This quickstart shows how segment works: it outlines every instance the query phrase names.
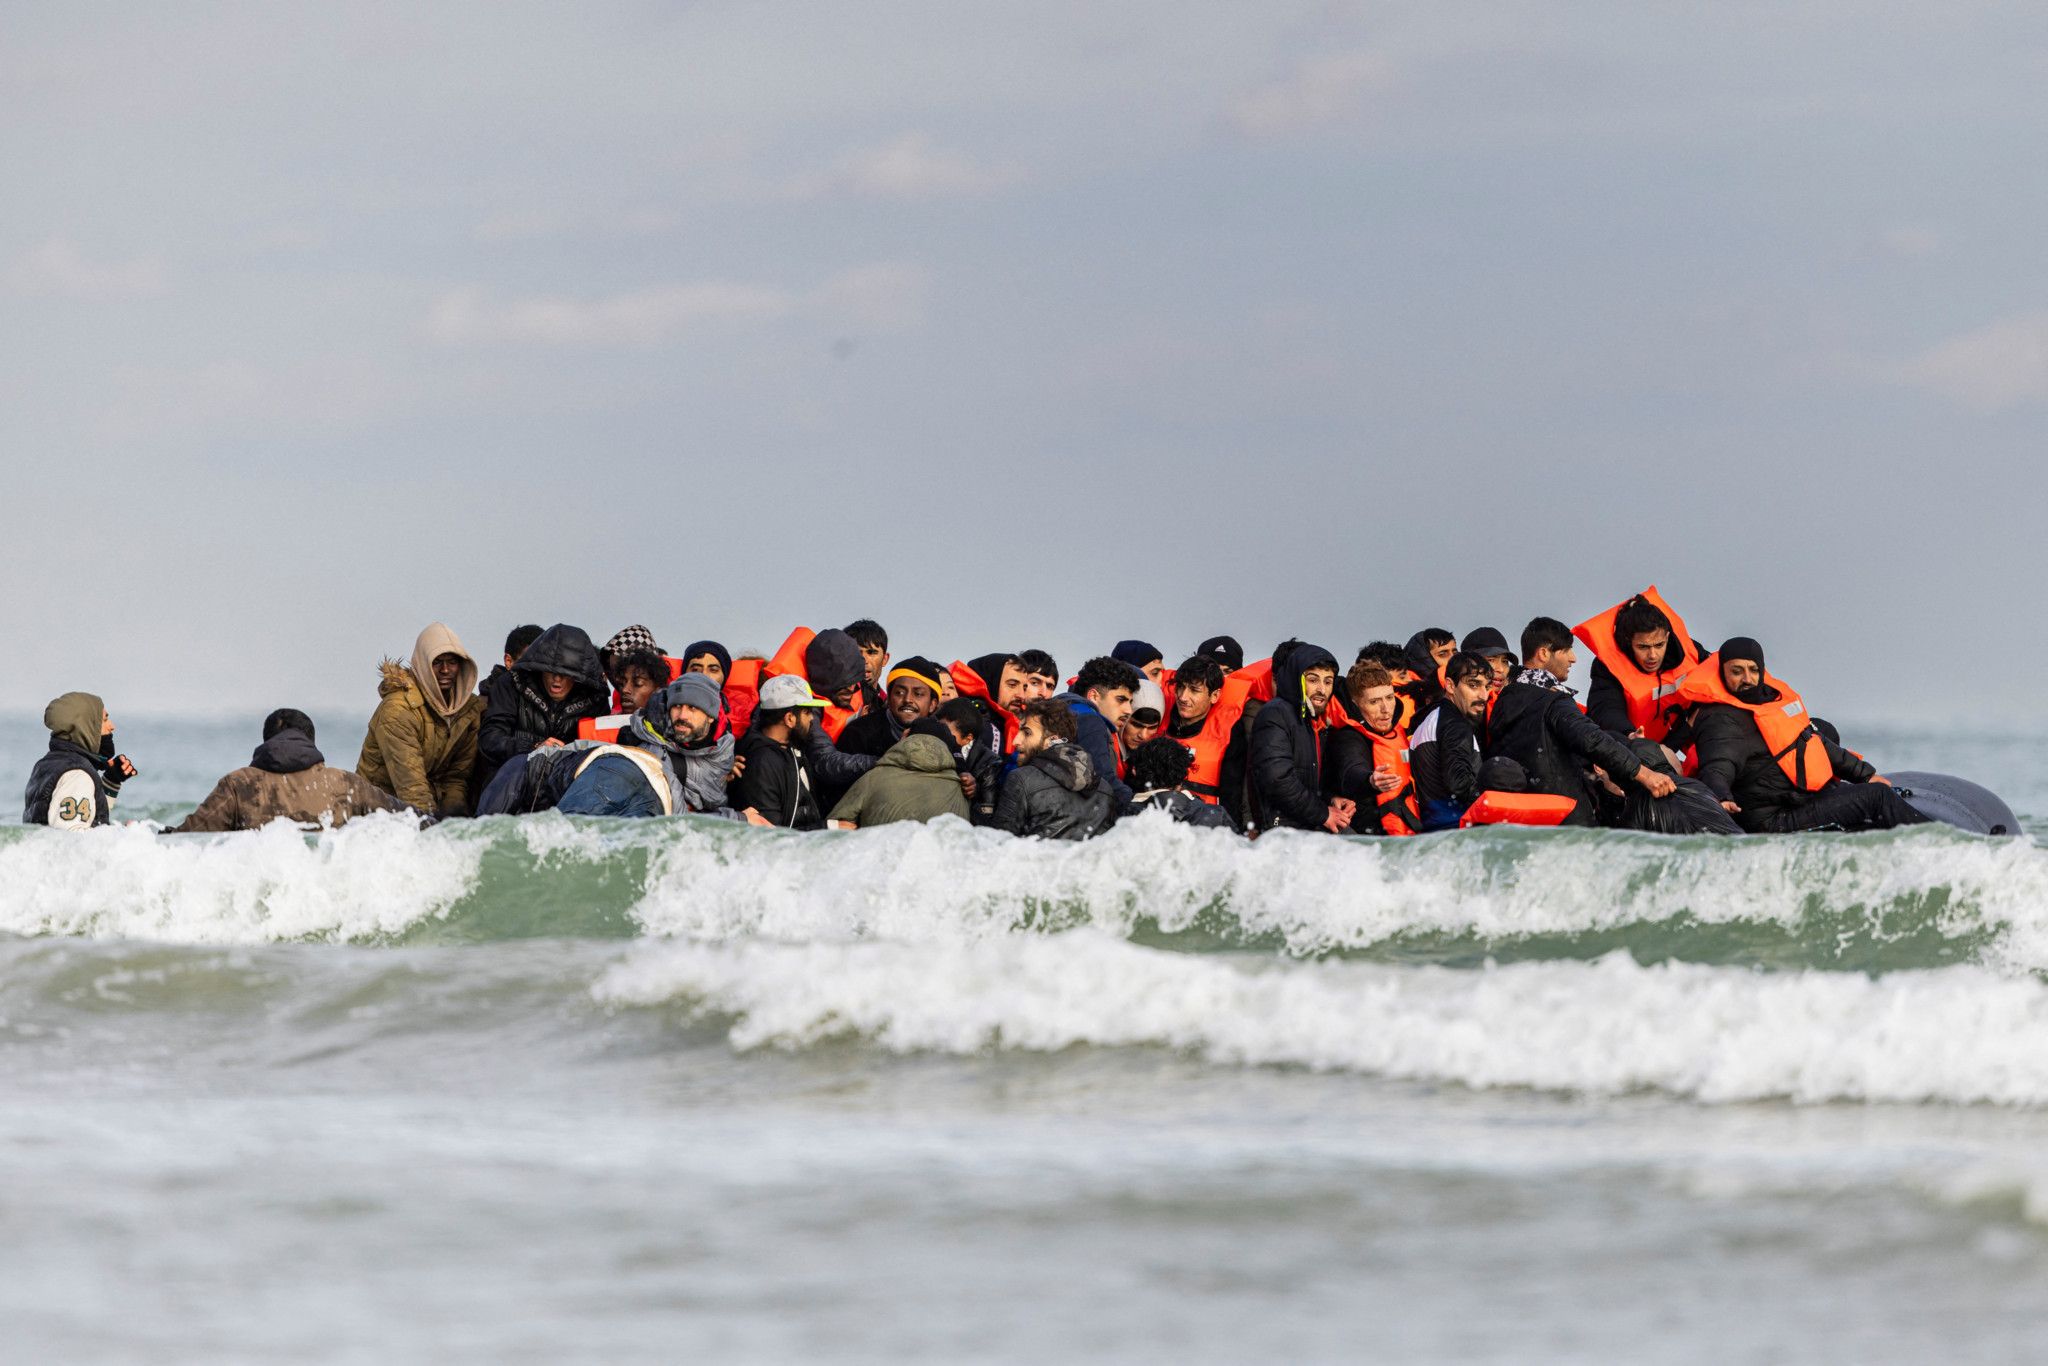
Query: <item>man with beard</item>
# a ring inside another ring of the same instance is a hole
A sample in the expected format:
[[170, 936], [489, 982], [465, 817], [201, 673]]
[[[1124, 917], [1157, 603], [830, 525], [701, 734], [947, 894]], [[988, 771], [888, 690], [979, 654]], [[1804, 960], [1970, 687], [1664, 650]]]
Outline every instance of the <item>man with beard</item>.
[[803, 678], [789, 673], [764, 682], [751, 729], [738, 746], [737, 756], [744, 761], [743, 772], [730, 789], [727, 800], [752, 824], [802, 830], [818, 830], [825, 824], [810, 770], [809, 744], [820, 711], [827, 705]]
[[1077, 743], [1078, 721], [1062, 699], [1045, 699], [1026, 704], [1021, 718], [1017, 749], [1018, 765], [1003, 782], [1000, 800], [990, 824], [1013, 835], [1082, 841], [1102, 832], [1114, 821], [1118, 808], [1097, 773], [1089, 752]]
[[887, 672], [883, 704], [878, 708], [864, 711], [847, 724], [836, 742], [839, 752], [866, 755], [878, 760], [905, 737], [912, 723], [934, 714], [940, 705], [941, 684], [940, 671], [933, 662], [918, 655], [902, 660]]
[[[726, 804], [726, 782], [734, 761], [735, 743], [725, 725], [720, 692], [705, 675], [684, 675], [658, 693], [611, 745], [586, 742], [524, 756], [527, 784], [561, 793], [553, 806], [566, 814], [641, 817], [717, 811]], [[495, 809], [492, 797], [501, 787], [495, 783], [485, 798], [485, 809]]]
[[1691, 704], [1690, 732], [1700, 760], [1698, 776], [1746, 831], [1779, 833], [1820, 829], [1865, 830], [1920, 823], [1926, 819], [1895, 792], [1867, 761], [1843, 749], [1817, 731], [1799, 693], [1766, 671], [1763, 648], [1752, 638], [1736, 637], [1690, 672], [1679, 687], [1679, 699]]

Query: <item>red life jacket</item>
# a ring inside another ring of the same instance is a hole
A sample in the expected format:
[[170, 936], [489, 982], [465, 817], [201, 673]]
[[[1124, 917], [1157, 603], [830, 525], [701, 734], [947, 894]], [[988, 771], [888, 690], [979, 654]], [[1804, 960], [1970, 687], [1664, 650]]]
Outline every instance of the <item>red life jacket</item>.
[[1622, 688], [1631, 725], [1641, 730], [1646, 738], [1661, 742], [1667, 736], [1677, 713], [1684, 708], [1676, 696], [1682, 683], [1695, 669], [1695, 647], [1683, 621], [1652, 585], [1639, 596], [1662, 612], [1670, 624], [1672, 640], [1680, 647], [1681, 661], [1674, 669], [1647, 674], [1637, 665], [1631, 651], [1616, 638], [1616, 621], [1626, 601], [1575, 627], [1573, 632], [1608, 669]]
[[1722, 680], [1718, 653], [1701, 662], [1682, 684], [1678, 696], [1688, 703], [1718, 703], [1749, 712], [1771, 756], [1798, 791], [1817, 792], [1835, 777], [1824, 740], [1813, 726], [1802, 697], [1776, 677], [1764, 673], [1764, 684], [1778, 693], [1776, 701], [1754, 705], [1734, 697]]
[[1409, 736], [1399, 724], [1385, 734], [1373, 731], [1361, 721], [1352, 719], [1341, 698], [1333, 697], [1323, 714], [1329, 725], [1349, 728], [1366, 737], [1371, 744], [1375, 769], [1391, 769], [1402, 782], [1393, 792], [1372, 794], [1375, 800], [1364, 812], [1368, 821], [1387, 835], [1411, 835], [1418, 832], [1421, 824], [1410, 759]]

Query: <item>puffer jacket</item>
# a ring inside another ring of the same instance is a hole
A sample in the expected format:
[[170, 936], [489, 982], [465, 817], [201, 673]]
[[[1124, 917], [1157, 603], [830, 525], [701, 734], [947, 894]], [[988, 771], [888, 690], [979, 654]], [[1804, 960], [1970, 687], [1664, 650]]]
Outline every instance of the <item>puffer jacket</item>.
[[[499, 668], [487, 679], [483, 692], [485, 704], [478, 737], [478, 758], [472, 777], [473, 792], [480, 792], [504, 763], [553, 739], [564, 742], [576, 740], [580, 721], [608, 713], [611, 689], [597, 649], [584, 630], [559, 623], [542, 633], [510, 669]], [[570, 693], [559, 703], [549, 698], [541, 682], [543, 673], [559, 674], [574, 681]]]
[[380, 702], [371, 719], [356, 772], [374, 786], [390, 793], [412, 809], [443, 818], [468, 814], [467, 788], [477, 756], [478, 735], [485, 704], [482, 698], [471, 696], [447, 718], [431, 706], [408, 666], [388, 660], [381, 666]]
[[300, 731], [285, 729], [255, 749], [250, 765], [226, 774], [202, 803], [183, 822], [166, 833], [223, 832], [256, 829], [282, 818], [301, 825], [344, 825], [350, 818], [374, 812], [401, 809], [401, 803], [354, 772], [329, 767], [314, 742]]
[[1115, 807], [1106, 786], [1097, 778], [1090, 754], [1076, 744], [1062, 742], [1051, 745], [1013, 770], [1004, 781], [992, 826], [1013, 834], [1063, 840], [1086, 840], [1105, 831], [1114, 821]]
[[1601, 767], [1617, 785], [1627, 788], [1642, 766], [1628, 746], [1583, 714], [1568, 692], [1518, 680], [1507, 685], [1496, 698], [1487, 721], [1483, 750], [1486, 758], [1506, 757], [1518, 763], [1528, 776], [1530, 791], [1572, 797], [1577, 804], [1564, 823], [1585, 826], [1598, 824], [1597, 808], [1587, 770], [1592, 764]]
[[874, 768], [860, 778], [832, 811], [830, 818], [865, 828], [904, 821], [927, 822], [948, 814], [967, 820], [970, 807], [962, 789], [956, 758], [941, 740], [931, 735], [919, 734], [907, 736], [883, 754]]
[[1321, 721], [1304, 715], [1301, 673], [1320, 666], [1340, 675], [1334, 655], [1317, 645], [1293, 644], [1284, 663], [1276, 656], [1274, 668], [1274, 699], [1260, 709], [1252, 725], [1248, 747], [1249, 786], [1254, 824], [1260, 830], [1282, 827], [1309, 830], [1321, 829], [1328, 818], [1329, 803], [1321, 791], [1320, 739]]

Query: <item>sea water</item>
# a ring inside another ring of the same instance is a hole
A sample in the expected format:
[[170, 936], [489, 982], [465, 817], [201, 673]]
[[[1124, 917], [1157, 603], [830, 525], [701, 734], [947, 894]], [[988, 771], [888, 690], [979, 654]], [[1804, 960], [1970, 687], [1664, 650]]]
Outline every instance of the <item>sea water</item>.
[[[145, 823], [77, 835], [0, 826], [0, 1356], [51, 1361], [2012, 1361], [2048, 1353], [2048, 774], [2041, 741], [1850, 728], [1850, 739], [1888, 768], [1960, 772], [2002, 793], [2029, 834], [1995, 841], [1945, 830], [1740, 840], [1498, 830], [1385, 842], [1278, 834], [1253, 844], [1145, 817], [1083, 847], [1017, 841], [955, 823], [803, 837], [718, 823], [504, 818], [421, 830], [390, 816], [332, 831], [165, 837]], [[172, 823], [253, 745], [246, 726], [134, 721], [122, 737], [145, 771], [122, 804], [124, 819]], [[0, 724], [0, 764], [23, 777], [42, 743], [36, 726]], [[360, 728], [336, 724], [327, 749], [346, 764]]]

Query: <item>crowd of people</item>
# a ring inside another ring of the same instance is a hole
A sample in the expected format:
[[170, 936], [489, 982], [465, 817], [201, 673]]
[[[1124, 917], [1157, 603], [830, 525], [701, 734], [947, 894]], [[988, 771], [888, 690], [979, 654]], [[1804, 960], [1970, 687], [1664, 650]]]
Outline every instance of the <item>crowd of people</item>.
[[[582, 816], [657, 817], [695, 813], [802, 831], [954, 817], [1022, 836], [1084, 840], [1139, 812], [1254, 836], [1275, 828], [1398, 837], [1494, 819], [1720, 834], [1885, 828], [1924, 820], [1767, 666], [1758, 641], [1736, 636], [1709, 654], [1653, 586], [1574, 628], [1540, 615], [1521, 630], [1517, 652], [1498, 628], [1418, 630], [1404, 643], [1368, 642], [1346, 668], [1329, 649], [1290, 638], [1255, 662], [1227, 635], [1207, 639], [1172, 667], [1153, 644], [1126, 639], [1067, 678], [1044, 650], [999, 651], [944, 666], [923, 655], [892, 656], [888, 633], [874, 621], [792, 634], [774, 656], [735, 656], [716, 640], [699, 640], [670, 655], [645, 626], [627, 626], [599, 645], [574, 625], [515, 628], [487, 678], [454, 632], [437, 622], [420, 633], [408, 659], [382, 662], [377, 702], [353, 772], [326, 764], [311, 718], [292, 708], [271, 713], [249, 766], [232, 771], [172, 833], [254, 828], [275, 820], [334, 826], [371, 811], [408, 810], [428, 821], [553, 810]], [[98, 696], [69, 692], [45, 711], [51, 739], [26, 788], [24, 822], [79, 829], [106, 824], [137, 766], [114, 746], [115, 725]], [[1585, 704], [1566, 683], [1582, 643], [1594, 656]]]

